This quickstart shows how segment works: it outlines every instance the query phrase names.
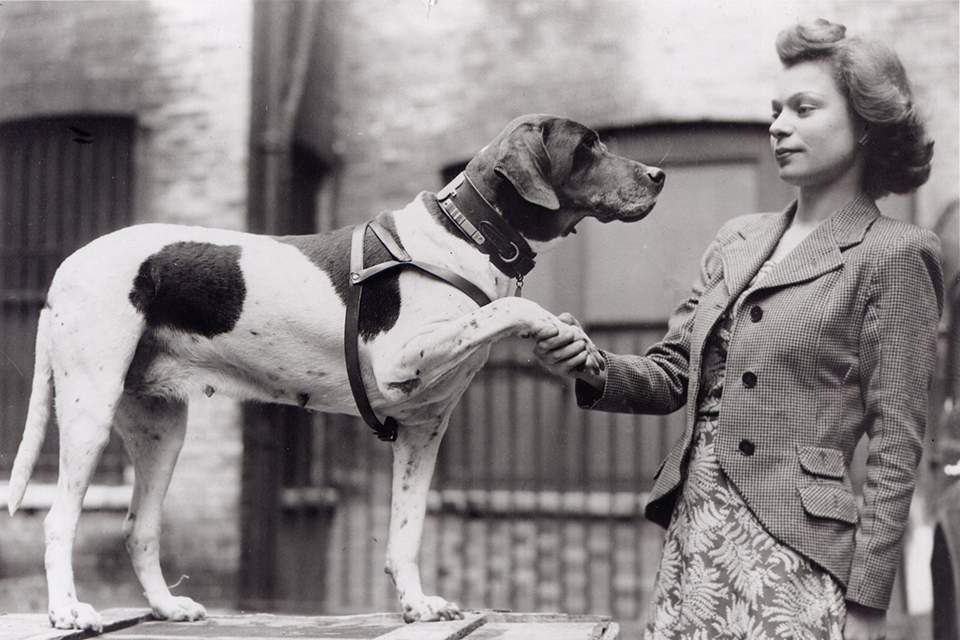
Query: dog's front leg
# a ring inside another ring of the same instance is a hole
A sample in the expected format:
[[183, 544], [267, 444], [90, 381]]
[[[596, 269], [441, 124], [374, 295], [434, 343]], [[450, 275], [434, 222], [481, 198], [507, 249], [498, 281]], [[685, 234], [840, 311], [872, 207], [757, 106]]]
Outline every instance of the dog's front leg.
[[[539, 338], [551, 336], [561, 332], [582, 333], [582, 329], [565, 323], [535, 302], [524, 298], [510, 297], [496, 300], [489, 304], [461, 317], [425, 326], [422, 331], [408, 338], [395, 349], [381, 349], [385, 356], [373, 361], [379, 391], [390, 401], [403, 401], [419, 390], [428, 388], [461, 365], [478, 351], [505, 337]], [[598, 373], [601, 359], [589, 341], [584, 340], [592, 352], [586, 364]]]
[[440, 441], [446, 428], [447, 419], [434, 425], [400, 426], [397, 440], [393, 444], [393, 469], [391, 514], [385, 571], [392, 577], [403, 611], [403, 619], [407, 622], [463, 618], [458, 606], [438, 596], [426, 596], [422, 589], [418, 558], [426, 510], [426, 502]]

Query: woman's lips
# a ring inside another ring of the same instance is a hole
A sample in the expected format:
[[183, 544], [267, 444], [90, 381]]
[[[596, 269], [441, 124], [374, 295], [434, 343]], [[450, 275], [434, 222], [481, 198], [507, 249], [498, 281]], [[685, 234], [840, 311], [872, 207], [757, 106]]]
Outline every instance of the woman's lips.
[[775, 155], [776, 159], [781, 160], [786, 158], [794, 154], [799, 152], [801, 150], [794, 148], [779, 148], [775, 150]]

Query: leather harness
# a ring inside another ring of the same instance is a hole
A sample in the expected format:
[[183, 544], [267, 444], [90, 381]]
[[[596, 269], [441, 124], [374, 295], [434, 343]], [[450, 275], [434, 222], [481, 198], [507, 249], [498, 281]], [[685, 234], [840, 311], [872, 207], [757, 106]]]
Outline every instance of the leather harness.
[[[468, 296], [481, 307], [491, 302], [490, 297], [472, 282], [444, 267], [413, 259], [377, 218], [354, 227], [352, 235], [350, 261], [350, 292], [348, 296], [345, 320], [344, 343], [345, 358], [349, 384], [361, 417], [374, 431], [380, 440], [391, 442], [396, 440], [398, 432], [397, 420], [389, 416], [381, 423], [370, 404], [363, 381], [359, 357], [359, 332], [362, 286], [365, 281], [396, 269], [413, 268], [450, 284]], [[461, 173], [436, 195], [441, 209], [460, 231], [484, 253], [498, 269], [517, 280], [519, 296], [524, 276], [533, 268], [535, 255], [523, 237], [508, 225], [496, 209], [488, 202], [465, 174]], [[364, 243], [368, 229], [394, 259], [364, 268]]]

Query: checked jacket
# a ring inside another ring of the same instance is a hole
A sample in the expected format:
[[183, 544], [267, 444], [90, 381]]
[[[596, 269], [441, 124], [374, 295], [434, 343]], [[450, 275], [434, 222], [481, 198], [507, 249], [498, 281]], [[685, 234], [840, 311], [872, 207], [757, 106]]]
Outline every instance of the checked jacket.
[[[733, 328], [726, 361], [727, 379], [717, 429], [716, 447], [720, 465], [761, 524], [777, 539], [827, 569], [845, 588], [846, 600], [884, 610], [889, 604], [920, 458], [927, 415], [927, 397], [934, 366], [937, 324], [944, 297], [938, 239], [932, 232], [881, 215], [871, 199], [860, 195], [818, 226], [749, 291], [747, 285], [776, 246], [795, 214], [795, 202], [782, 212], [735, 217], [724, 225], [705, 253], [690, 295], [671, 315], [666, 336], [642, 355], [618, 355], [603, 351], [608, 373], [602, 392], [578, 381], [577, 394], [579, 406], [603, 411], [664, 414], [686, 407], [685, 431], [659, 467], [645, 515], [664, 527], [668, 524], [682, 484], [692, 439], [705, 340], [725, 311], [733, 316]], [[870, 437], [862, 505], [857, 505], [848, 470], [861, 435]], [[727, 309], [744, 292], [738, 307]]]

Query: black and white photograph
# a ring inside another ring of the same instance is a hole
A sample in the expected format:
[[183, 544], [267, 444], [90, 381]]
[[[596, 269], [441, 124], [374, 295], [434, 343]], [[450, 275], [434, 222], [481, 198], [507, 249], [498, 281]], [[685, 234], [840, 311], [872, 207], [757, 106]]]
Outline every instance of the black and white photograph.
[[960, 640], [960, 0], [3, 0], [0, 4], [0, 506], [0, 640], [269, 640], [282, 638], [373, 640]]

